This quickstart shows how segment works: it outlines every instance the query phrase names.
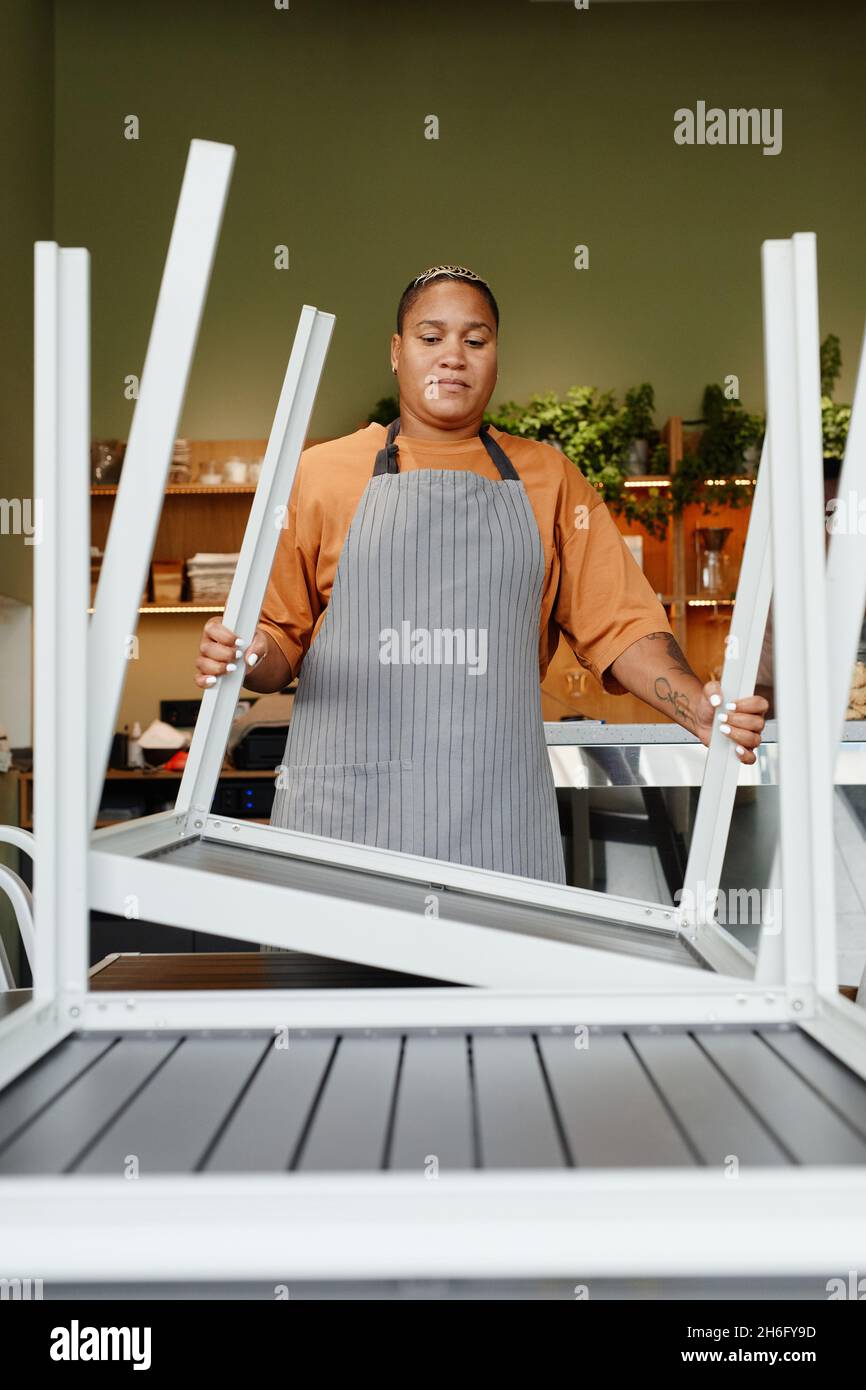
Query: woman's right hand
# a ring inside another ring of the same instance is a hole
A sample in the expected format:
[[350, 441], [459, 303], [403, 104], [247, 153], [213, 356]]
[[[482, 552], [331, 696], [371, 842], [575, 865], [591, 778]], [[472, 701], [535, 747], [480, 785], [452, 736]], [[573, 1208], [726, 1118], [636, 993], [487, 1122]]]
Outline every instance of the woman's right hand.
[[220, 617], [212, 617], [204, 624], [196, 666], [195, 683], [202, 688], [213, 686], [218, 678], [227, 672], [235, 671], [242, 662], [248, 671], [253, 668], [268, 654], [268, 639], [258, 628], [246, 649], [236, 634], [224, 624]]

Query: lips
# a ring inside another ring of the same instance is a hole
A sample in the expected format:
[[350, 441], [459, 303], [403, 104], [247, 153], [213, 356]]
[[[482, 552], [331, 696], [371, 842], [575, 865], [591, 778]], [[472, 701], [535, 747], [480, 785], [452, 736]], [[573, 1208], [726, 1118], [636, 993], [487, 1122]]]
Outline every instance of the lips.
[[438, 386], [450, 385], [463, 387], [468, 389], [468, 383], [464, 381], [456, 379], [452, 379], [440, 378], [438, 382]]

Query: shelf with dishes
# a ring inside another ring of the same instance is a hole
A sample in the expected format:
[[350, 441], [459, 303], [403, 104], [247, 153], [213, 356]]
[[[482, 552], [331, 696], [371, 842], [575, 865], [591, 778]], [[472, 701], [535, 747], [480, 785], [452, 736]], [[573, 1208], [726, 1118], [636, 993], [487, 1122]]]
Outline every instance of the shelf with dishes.
[[[259, 440], [178, 440], [175, 445], [147, 579], [139, 607], [141, 616], [205, 616], [222, 611], [236, 565], [267, 441]], [[126, 445], [122, 440], [95, 441], [91, 449], [91, 605], [93, 604], [113, 507], [121, 479]]]
[[[174, 444], [167, 480], [167, 491], [192, 489], [222, 492], [231, 490], [254, 491], [260, 473], [267, 442], [263, 440], [199, 440], [177, 439]], [[100, 493], [115, 491], [121, 478], [127, 445], [126, 441], [118, 439], [100, 439], [90, 443], [91, 487]]]
[[[176, 614], [221, 612], [224, 606], [237, 562], [239, 549], [222, 552], [195, 551], [185, 559], [152, 559], [138, 610], [140, 614], [172, 612]], [[94, 604], [104, 555], [97, 546], [91, 546], [91, 612]]]

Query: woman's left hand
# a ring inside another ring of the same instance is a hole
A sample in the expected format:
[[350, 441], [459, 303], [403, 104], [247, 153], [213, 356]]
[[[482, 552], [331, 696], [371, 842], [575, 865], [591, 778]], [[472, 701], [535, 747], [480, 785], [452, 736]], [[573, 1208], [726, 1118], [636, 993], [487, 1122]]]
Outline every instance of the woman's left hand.
[[756, 763], [755, 751], [760, 744], [766, 713], [769, 707], [767, 699], [756, 695], [747, 696], [731, 702], [724, 701], [720, 683], [715, 680], [704, 685], [701, 700], [696, 713], [696, 734], [708, 747], [714, 722], [721, 726], [722, 733], [734, 743], [739, 760], [745, 765]]

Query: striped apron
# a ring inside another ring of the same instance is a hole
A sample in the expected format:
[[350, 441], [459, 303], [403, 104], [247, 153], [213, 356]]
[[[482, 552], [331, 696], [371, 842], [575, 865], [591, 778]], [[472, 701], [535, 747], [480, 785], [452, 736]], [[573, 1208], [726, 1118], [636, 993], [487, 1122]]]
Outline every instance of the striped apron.
[[438, 468], [398, 471], [397, 419], [391, 425], [347, 534], [325, 616], [303, 662], [271, 816], [275, 826], [556, 882], [566, 881], [554, 783], [544, 738], [538, 663], [541, 596], [546, 564], [539, 529], [525, 490], [509, 458], [482, 426], [480, 437], [501, 478], [495, 483], [474, 472]]

